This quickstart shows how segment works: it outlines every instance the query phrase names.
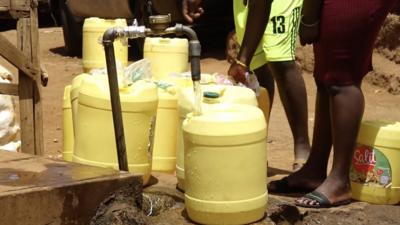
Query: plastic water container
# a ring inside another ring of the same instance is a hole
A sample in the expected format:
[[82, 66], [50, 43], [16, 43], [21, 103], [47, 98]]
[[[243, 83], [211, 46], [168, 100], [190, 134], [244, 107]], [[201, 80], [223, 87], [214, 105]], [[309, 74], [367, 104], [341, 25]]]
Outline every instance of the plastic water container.
[[73, 148], [74, 144], [74, 135], [73, 131], [72, 114], [72, 109], [71, 105], [70, 96], [71, 85], [69, 85], [64, 88], [63, 103], [63, 159], [67, 161], [72, 161]]
[[[73, 161], [85, 164], [106, 167], [118, 168], [117, 154], [109, 93], [108, 81], [106, 76], [90, 76], [83, 80], [79, 93], [78, 102], [78, 111], [76, 124], [75, 145], [73, 157]], [[137, 81], [127, 88], [120, 89], [120, 96], [125, 135], [127, 156], [129, 169], [131, 172], [143, 174], [144, 184], [148, 182], [151, 170], [151, 157], [149, 135], [151, 124], [155, 117], [158, 101], [157, 87], [151, 82], [141, 81]]]
[[201, 116], [188, 115], [183, 124], [185, 143], [185, 205], [189, 216], [193, 221], [203, 224], [247, 224], [260, 220], [266, 212], [267, 194], [266, 179], [267, 175], [266, 160], [266, 123], [262, 111], [257, 107], [245, 105], [221, 104], [214, 108], [204, 111]]
[[144, 57], [150, 60], [151, 64], [152, 76], [154, 80], [159, 80], [167, 78], [169, 74], [174, 73], [179, 73], [184, 72], [188, 70], [188, 43], [187, 39], [179, 38], [161, 38], [157, 37], [155, 38], [146, 38], [144, 45]]
[[364, 121], [361, 125], [358, 137], [358, 146], [356, 147], [352, 161], [352, 165], [350, 173], [352, 195], [354, 199], [375, 204], [396, 204], [400, 202], [400, 122], [390, 122], [368, 121]]
[[70, 96], [72, 111], [72, 123], [73, 131], [76, 132], [76, 121], [78, 106], [78, 98], [81, 85], [83, 80], [87, 77], [91, 76], [91, 75], [84, 73], [79, 75], [78, 75], [72, 80], [71, 87]]
[[152, 168], [153, 171], [170, 172], [175, 171], [176, 159], [176, 136], [178, 124], [177, 97], [175, 88], [165, 89], [159, 88], [158, 91], [159, 101], [158, 105], [156, 122], [154, 140]]
[[153, 171], [168, 172], [170, 173], [175, 171], [177, 154], [176, 150], [177, 144], [177, 131], [179, 123], [178, 111], [177, 107], [178, 103], [177, 93], [180, 89], [192, 86], [192, 81], [190, 78], [180, 77], [169, 77], [169, 78], [158, 82], [160, 87], [158, 91], [159, 96], [159, 100], [155, 130], [154, 141], [153, 154], [152, 169]]
[[[257, 100], [254, 92], [250, 89], [243, 87], [236, 86], [218, 85], [201, 85], [202, 90], [203, 94], [209, 92], [218, 94], [218, 97], [213, 99], [203, 98], [202, 108], [203, 112], [216, 107], [221, 103], [233, 103], [257, 106]], [[179, 123], [177, 135], [177, 158], [176, 171], [178, 182], [178, 189], [185, 190], [184, 180], [185, 176], [184, 167], [184, 146], [181, 126], [188, 113], [192, 112], [194, 103], [194, 95], [192, 86], [187, 88], [185, 88], [178, 92], [178, 109], [180, 121]]]
[[[103, 68], [106, 67], [104, 48], [102, 44], [102, 38], [105, 31], [110, 28], [115, 27], [126, 27], [127, 23], [125, 19], [120, 19], [110, 20], [93, 17], [85, 19], [83, 27], [83, 39], [82, 46], [83, 44], [82, 56], [83, 68], [84, 72], [89, 72], [93, 69]], [[128, 62], [128, 47], [126, 43], [122, 43], [120, 38], [114, 42], [114, 49], [116, 60], [122, 64], [123, 66], [127, 66]]]
[[269, 121], [270, 107], [271, 107], [270, 102], [269, 94], [267, 89], [263, 87], [260, 87], [259, 90], [259, 94], [257, 97], [258, 107], [263, 111], [264, 115], [266, 121]]

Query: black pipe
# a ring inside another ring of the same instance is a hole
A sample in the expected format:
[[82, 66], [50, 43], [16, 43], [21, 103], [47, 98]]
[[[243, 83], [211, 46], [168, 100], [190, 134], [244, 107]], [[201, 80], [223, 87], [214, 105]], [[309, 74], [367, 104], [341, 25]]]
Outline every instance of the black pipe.
[[191, 73], [193, 82], [201, 80], [200, 60], [201, 52], [201, 46], [197, 36], [194, 30], [187, 26], [183, 26], [182, 24], [178, 24], [174, 27], [170, 27], [162, 30], [156, 30], [146, 29], [143, 27], [127, 27], [126, 29], [116, 28], [111, 28], [106, 31], [103, 36], [103, 42], [105, 53], [109, 85], [113, 119], [118, 158], [119, 170], [128, 171], [128, 165], [123, 125], [121, 105], [120, 100], [116, 65], [113, 42], [116, 38], [121, 37], [135, 38], [142, 37], [146, 35], [155, 35], [160, 36], [165, 34], [174, 33], [178, 35], [186, 35], [189, 39], [189, 54], [191, 62]]
[[116, 143], [117, 147], [117, 152], [119, 169], [123, 171], [129, 171], [126, 149], [122, 116], [122, 113], [120, 100], [118, 83], [117, 70], [114, 51], [114, 47], [113, 42], [118, 36], [118, 30], [111, 28], [106, 31], [103, 36], [103, 43], [105, 52], [108, 77], [110, 92], [110, 98], [111, 102], [113, 119], [115, 138]]
[[201, 46], [199, 41], [197, 35], [193, 29], [187, 26], [183, 26], [182, 24], [178, 24], [175, 26], [176, 34], [179, 35], [186, 35], [189, 39], [189, 55], [191, 63], [191, 72], [192, 80], [195, 81], [200, 81], [201, 79], [200, 59], [201, 53]]

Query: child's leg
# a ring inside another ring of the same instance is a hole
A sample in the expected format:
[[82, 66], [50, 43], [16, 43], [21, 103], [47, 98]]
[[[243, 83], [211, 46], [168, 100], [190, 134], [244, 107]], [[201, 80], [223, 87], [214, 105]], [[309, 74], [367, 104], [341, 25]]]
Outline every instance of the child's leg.
[[[269, 98], [269, 119], [270, 117], [271, 110], [272, 108], [275, 90], [274, 82], [275, 83], [267, 64], [264, 65], [254, 70], [254, 72], [256, 75], [260, 85], [261, 86], [267, 89]], [[268, 120], [267, 123], [269, 122]]]
[[268, 65], [277, 84], [280, 97], [286, 113], [291, 129], [294, 140], [294, 144], [295, 162], [303, 162], [293, 166], [295, 170], [299, 169], [305, 162], [308, 157], [310, 147], [308, 133], [308, 122], [307, 99], [305, 85], [304, 81], [296, 64], [295, 61], [283, 61], [281, 62], [269, 62]]
[[304, 81], [296, 65], [295, 60], [296, 38], [301, 15], [302, 0], [295, 0], [293, 1], [274, 1], [272, 4], [270, 19], [264, 34], [263, 44], [263, 48], [269, 68], [277, 84], [280, 95], [291, 129], [294, 140], [294, 146], [295, 160], [293, 164], [293, 170], [297, 170], [301, 168], [308, 157], [310, 148], [308, 133], [308, 122], [307, 99]]

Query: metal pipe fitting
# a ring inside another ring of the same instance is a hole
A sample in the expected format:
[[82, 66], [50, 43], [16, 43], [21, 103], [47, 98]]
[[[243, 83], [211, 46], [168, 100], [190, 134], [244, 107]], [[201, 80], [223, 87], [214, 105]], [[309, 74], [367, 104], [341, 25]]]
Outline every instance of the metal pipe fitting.
[[115, 137], [117, 148], [119, 170], [128, 171], [128, 163], [127, 158], [121, 106], [119, 92], [117, 70], [114, 49], [114, 41], [119, 38], [129, 38], [127, 39], [143, 38], [147, 36], [162, 36], [167, 34], [186, 35], [189, 39], [189, 54], [191, 62], [191, 72], [193, 81], [199, 81], [201, 78], [200, 62], [201, 50], [201, 46], [195, 31], [189, 27], [178, 23], [175, 27], [168, 27], [167, 22], [167, 17], [163, 16], [157, 17], [158, 16], [152, 18], [154, 23], [150, 29], [143, 26], [139, 26], [135, 22], [133, 26], [129, 26], [124, 28], [120, 27], [110, 28], [104, 33], [102, 42], [104, 46], [105, 52], [107, 69], [110, 92], [110, 97], [112, 109]]
[[117, 69], [114, 50], [114, 40], [125, 35], [124, 29], [118, 28], [110, 28], [104, 33], [103, 38], [103, 46], [104, 46], [108, 77], [111, 103], [113, 120], [114, 126], [115, 139], [116, 143], [119, 169], [122, 171], [129, 171], [127, 158], [123, 123], [122, 116], [122, 112], [119, 93], [118, 80], [117, 73]]
[[187, 26], [185, 26], [181, 24], [177, 24], [175, 27], [176, 33], [178, 35], [184, 35], [188, 37], [189, 39], [189, 55], [191, 63], [191, 73], [192, 79], [193, 81], [197, 81], [201, 80], [200, 58], [201, 56], [201, 46], [196, 33], [193, 29]]

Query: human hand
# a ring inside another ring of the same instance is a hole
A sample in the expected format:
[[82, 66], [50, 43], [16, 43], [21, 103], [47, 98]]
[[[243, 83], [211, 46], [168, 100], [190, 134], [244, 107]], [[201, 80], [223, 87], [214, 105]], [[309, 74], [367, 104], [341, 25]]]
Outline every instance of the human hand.
[[200, 6], [202, 1], [203, 0], [182, 0], [182, 13], [186, 21], [190, 23], [193, 23], [195, 19], [199, 18], [204, 12], [204, 9]]
[[302, 21], [300, 25], [299, 31], [300, 41], [301, 45], [311, 44], [316, 43], [319, 39], [319, 31], [320, 33], [319, 25], [319, 21], [312, 23], [309, 24], [305, 23]]
[[247, 86], [246, 73], [248, 73], [248, 69], [242, 65], [240, 65], [234, 62], [235, 63], [232, 63], [228, 71], [228, 75], [229, 75], [237, 82], [239, 82]]

